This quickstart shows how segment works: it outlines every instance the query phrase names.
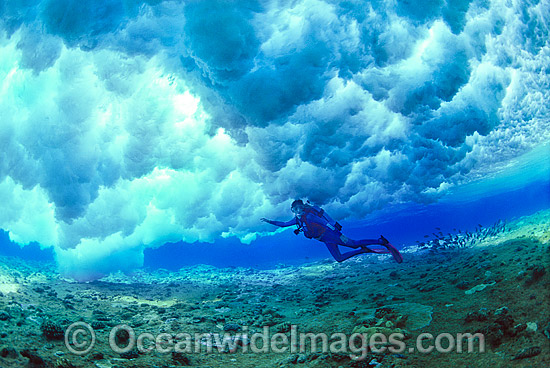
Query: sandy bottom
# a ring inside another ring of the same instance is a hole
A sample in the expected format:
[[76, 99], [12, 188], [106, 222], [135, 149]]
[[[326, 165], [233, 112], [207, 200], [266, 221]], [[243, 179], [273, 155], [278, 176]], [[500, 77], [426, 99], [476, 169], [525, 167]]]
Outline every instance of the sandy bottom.
[[[7, 367], [243, 367], [550, 367], [550, 318], [549, 309], [550, 277], [550, 210], [509, 222], [507, 229], [466, 247], [426, 251], [404, 252], [405, 263], [398, 265], [385, 256], [364, 255], [339, 264], [329, 259], [297, 267], [281, 265], [278, 269], [260, 271], [249, 268], [222, 269], [201, 265], [174, 272], [159, 270], [152, 272], [140, 271], [130, 275], [114, 275], [89, 283], [77, 283], [65, 280], [54, 272], [55, 265], [26, 262], [16, 258], [0, 258], [0, 366]], [[311, 344], [311, 334], [315, 334], [316, 347]]]

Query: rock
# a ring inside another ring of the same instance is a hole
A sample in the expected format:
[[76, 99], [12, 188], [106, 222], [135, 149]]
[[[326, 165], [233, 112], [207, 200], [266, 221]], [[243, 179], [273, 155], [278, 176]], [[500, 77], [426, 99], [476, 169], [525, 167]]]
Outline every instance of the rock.
[[465, 294], [470, 295], [480, 291], [484, 290], [486, 287], [495, 285], [497, 283], [495, 282], [491, 282], [493, 283], [484, 284], [480, 284], [470, 289], [465, 291]]
[[410, 335], [407, 331], [400, 328], [389, 328], [380, 326], [374, 327], [357, 326], [352, 330], [352, 334], [362, 334], [360, 335], [366, 334], [368, 340], [371, 336], [375, 334], [382, 334], [388, 337], [391, 335], [396, 333], [403, 334], [404, 338], [406, 339], [410, 337]]
[[57, 360], [54, 366], [54, 368], [76, 368], [76, 366], [71, 363], [67, 358], [61, 358]]
[[479, 330], [477, 331], [482, 333], [493, 348], [500, 346], [502, 343], [502, 339], [504, 338], [504, 334], [497, 324], [491, 324], [486, 326]]
[[233, 331], [236, 332], [240, 330], [241, 328], [241, 326], [235, 323], [229, 323], [224, 325], [223, 330], [227, 332]]
[[418, 290], [421, 292], [429, 292], [435, 290], [437, 288], [439, 288], [439, 285], [431, 284], [421, 286]]
[[488, 320], [489, 315], [489, 311], [485, 308], [481, 308], [479, 311], [469, 312], [465, 319], [465, 322], [471, 322], [475, 321], [480, 322]]
[[239, 336], [239, 337], [235, 339], [235, 344], [238, 346], [242, 347], [250, 345], [250, 339], [246, 336]]
[[545, 267], [541, 265], [538, 265], [534, 267], [530, 276], [526, 281], [526, 284], [529, 285], [533, 284], [537, 282], [543, 277], [546, 272], [546, 271]]
[[43, 334], [46, 338], [48, 340], [63, 340], [64, 338], [64, 331], [62, 327], [58, 323], [51, 321], [45, 321], [41, 326], [41, 330]]
[[284, 359], [282, 363], [285, 364], [296, 364], [297, 360], [299, 357], [299, 355], [298, 354], [294, 354], [292, 355], [291, 355], [285, 359]]
[[291, 324], [287, 322], [283, 322], [274, 326], [276, 332], [281, 333], [285, 333], [290, 331], [291, 329]]
[[261, 316], [254, 322], [254, 326], [259, 327], [267, 326], [272, 327], [270, 326], [274, 326], [278, 323], [274, 320], [273, 320], [271, 315], [266, 315], [268, 316]]
[[6, 321], [10, 319], [11, 317], [6, 311], [2, 311], [1, 313], [0, 311], [0, 321]]
[[390, 319], [396, 316], [396, 311], [389, 307], [384, 307], [382, 308], [377, 308], [374, 315], [375, 317], [380, 319], [381, 318], [385, 317], [388, 319]]
[[542, 331], [545, 336], [549, 339], [550, 339], [550, 323], [548, 323], [544, 329], [542, 330], [544, 331]]
[[104, 359], [104, 355], [101, 353], [95, 353], [91, 355], [91, 359], [94, 360], [100, 360]]
[[190, 359], [182, 353], [180, 352], [172, 352], [172, 360], [178, 364], [178, 365], [187, 366], [191, 365]]
[[21, 355], [29, 359], [29, 365], [32, 367], [44, 367], [46, 366], [44, 360], [34, 352], [27, 349], [26, 349], [22, 351], [21, 350]]
[[[403, 302], [405, 303], [391, 304], [382, 307], [385, 308], [389, 308], [394, 311], [393, 320], [398, 326], [406, 324], [407, 329], [414, 330], [427, 326], [431, 323], [433, 307], [422, 305], [417, 303]], [[399, 316], [404, 316], [400, 318]]]
[[514, 318], [510, 315], [507, 307], [503, 307], [496, 310], [493, 315], [494, 321], [478, 331], [484, 334], [488, 342], [494, 347], [498, 347], [502, 343], [504, 338], [508, 337], [512, 337], [522, 330], [526, 329], [526, 325], [521, 324], [515, 327], [514, 326]]
[[403, 328], [407, 323], [409, 317], [406, 315], [399, 315], [395, 320], [394, 322], [396, 327]]
[[465, 290], [468, 289], [470, 284], [469, 283], [465, 281], [460, 281], [462, 282], [457, 283], [456, 287], [461, 290]]
[[18, 355], [16, 350], [13, 348], [9, 348], [5, 347], [0, 350], [0, 356], [4, 358], [8, 358], [13, 359], [17, 358]]
[[366, 318], [360, 322], [360, 324], [369, 327], [373, 326], [377, 323], [377, 319], [373, 317], [368, 317]]
[[507, 313], [505, 314], [501, 314], [496, 317], [495, 322], [495, 323], [499, 324], [504, 332], [506, 332], [512, 330], [514, 325], [514, 321], [513, 317], [509, 314]]
[[139, 357], [139, 353], [135, 350], [133, 350], [123, 353], [121, 353], [120, 356], [123, 359], [134, 359]]
[[527, 329], [527, 325], [525, 324], [521, 324], [521, 323], [517, 325], [514, 328], [513, 334], [516, 335], [521, 332], [526, 330]]
[[129, 332], [125, 329], [119, 329], [115, 334], [115, 341], [118, 346], [122, 346], [127, 345], [127, 344], [129, 340], [130, 336]]
[[535, 347], [526, 348], [519, 351], [511, 360], [516, 360], [528, 358], [536, 356], [540, 354], [542, 350], [539, 346], [533, 346]]
[[537, 331], [538, 327], [536, 323], [534, 322], [527, 322], [526, 325], [526, 331], [533, 332], [533, 333]]
[[99, 321], [95, 321], [91, 323], [91, 327], [95, 330], [100, 330], [106, 328], [106, 324], [103, 322]]

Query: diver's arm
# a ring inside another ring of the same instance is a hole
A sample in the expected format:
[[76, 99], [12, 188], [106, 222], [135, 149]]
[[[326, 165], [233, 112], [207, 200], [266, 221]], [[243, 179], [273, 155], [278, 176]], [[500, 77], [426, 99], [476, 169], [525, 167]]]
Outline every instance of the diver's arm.
[[261, 219], [261, 221], [266, 222], [272, 225], [274, 225], [280, 227], [286, 227], [290, 226], [295, 225], [297, 224], [297, 220], [295, 216], [293, 219], [286, 222], [281, 221], [271, 220], [264, 218]]

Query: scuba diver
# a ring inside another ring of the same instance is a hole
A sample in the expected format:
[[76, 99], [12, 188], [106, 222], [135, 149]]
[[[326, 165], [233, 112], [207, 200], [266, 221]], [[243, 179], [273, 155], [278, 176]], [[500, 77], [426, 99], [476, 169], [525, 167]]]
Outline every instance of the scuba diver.
[[[302, 200], [295, 200], [291, 206], [291, 211], [296, 215], [293, 219], [286, 222], [270, 220], [262, 217], [261, 221], [280, 227], [285, 227], [297, 225], [297, 229], [293, 231], [297, 236], [301, 231], [309, 239], [314, 239], [324, 242], [332, 256], [337, 262], [341, 262], [359, 254], [369, 253], [384, 254], [391, 254], [397, 263], [402, 263], [403, 259], [398, 250], [390, 244], [388, 240], [382, 236], [378, 239], [371, 239], [355, 240], [348, 238], [341, 233], [342, 226], [331, 218], [324, 210], [317, 206], [313, 206], [309, 204], [304, 204]], [[344, 246], [356, 249], [342, 254], [338, 246]], [[379, 245], [385, 247], [387, 250], [368, 248], [372, 245]]]

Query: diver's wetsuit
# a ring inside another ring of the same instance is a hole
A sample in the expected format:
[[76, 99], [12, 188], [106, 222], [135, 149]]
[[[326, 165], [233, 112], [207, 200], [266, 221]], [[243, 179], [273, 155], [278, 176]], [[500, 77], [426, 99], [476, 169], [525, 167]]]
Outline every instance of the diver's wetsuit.
[[[369, 245], [378, 245], [387, 246], [378, 239], [371, 239], [355, 240], [347, 238], [339, 231], [335, 229], [331, 229], [329, 224], [325, 221], [312, 213], [305, 212], [305, 217], [300, 220], [296, 216], [291, 220], [286, 222], [269, 220], [267, 222], [273, 225], [281, 227], [286, 227], [296, 225], [301, 225], [306, 237], [315, 239], [325, 243], [329, 251], [336, 261], [341, 262], [354, 256], [360, 254], [368, 253], [387, 254], [391, 251], [366, 248]], [[340, 252], [339, 245], [354, 248], [361, 248], [343, 254]]]

